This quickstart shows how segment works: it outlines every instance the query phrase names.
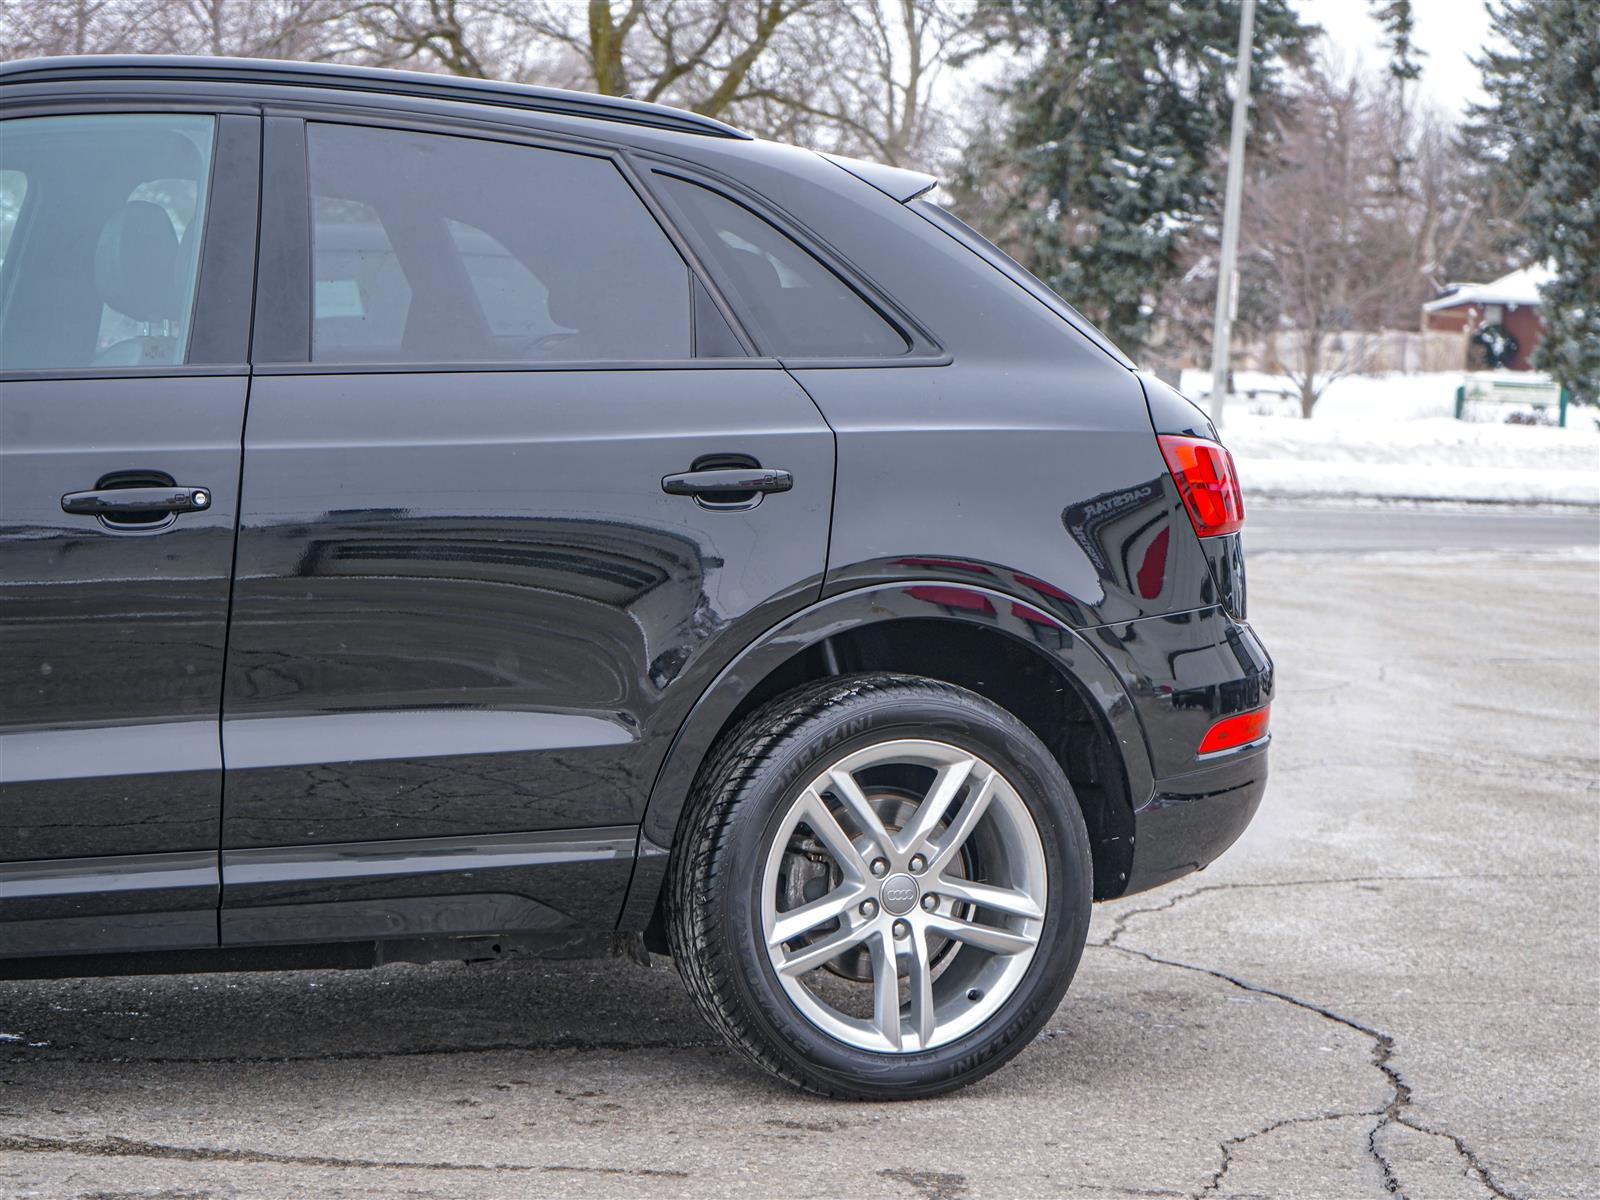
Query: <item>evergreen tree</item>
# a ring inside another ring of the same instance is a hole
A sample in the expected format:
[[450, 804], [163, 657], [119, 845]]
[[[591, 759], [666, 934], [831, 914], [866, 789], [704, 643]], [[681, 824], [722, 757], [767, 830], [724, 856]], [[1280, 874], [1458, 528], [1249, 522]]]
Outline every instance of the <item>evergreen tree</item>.
[[1397, 81], [1404, 82], [1417, 80], [1422, 72], [1421, 60], [1427, 54], [1414, 44], [1414, 18], [1412, 0], [1370, 0], [1373, 14], [1384, 29], [1391, 56], [1389, 73]]
[[1593, 0], [1502, 0], [1491, 12], [1495, 32], [1504, 44], [1478, 60], [1490, 102], [1473, 110], [1473, 135], [1507, 186], [1523, 196], [1521, 222], [1531, 260], [1552, 262], [1556, 278], [1541, 291], [1547, 332], [1536, 353], [1536, 365], [1549, 371], [1580, 400], [1600, 403], [1600, 47]]
[[[1133, 353], [1145, 347], [1160, 294], [1182, 271], [1178, 247], [1184, 233], [1219, 218], [1221, 179], [1219, 150], [1226, 142], [1241, 14], [1240, 0], [1206, 0], [1180, 4], [1159, 0], [1010, 0], [987, 11], [1005, 22], [997, 38], [1019, 50], [1029, 67], [998, 92], [996, 109], [974, 136], [953, 186], [956, 200], [1008, 250]], [[1282, 64], [1301, 58], [1316, 28], [1302, 24], [1285, 0], [1258, 0], [1252, 58], [1252, 103], [1270, 109], [1283, 93]]]

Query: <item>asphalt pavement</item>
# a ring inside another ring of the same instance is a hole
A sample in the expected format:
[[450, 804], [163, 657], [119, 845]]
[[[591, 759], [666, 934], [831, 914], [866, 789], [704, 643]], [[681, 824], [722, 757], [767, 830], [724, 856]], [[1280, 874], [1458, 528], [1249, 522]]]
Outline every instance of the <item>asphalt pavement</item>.
[[1600, 577], [1591, 515], [1265, 504], [1250, 513], [1252, 617], [1279, 666], [1272, 782], [1263, 811], [1240, 843], [1210, 870], [1155, 892], [1100, 907], [1074, 988], [1038, 1041], [1002, 1073], [956, 1096], [910, 1104], [843, 1104], [804, 1097], [754, 1074], [698, 1021], [669, 963], [647, 969], [626, 961], [391, 967], [377, 971], [0, 983], [0, 1197], [578, 1197], [857, 1196], [960, 1200], [970, 1197], [1592, 1197], [1600, 1193]]

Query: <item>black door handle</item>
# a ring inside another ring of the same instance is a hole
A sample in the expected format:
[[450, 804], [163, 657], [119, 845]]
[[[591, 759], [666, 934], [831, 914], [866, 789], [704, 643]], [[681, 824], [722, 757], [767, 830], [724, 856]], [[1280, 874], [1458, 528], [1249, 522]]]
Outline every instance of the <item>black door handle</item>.
[[169, 486], [117, 487], [70, 493], [61, 496], [61, 509], [69, 514], [101, 516], [111, 519], [201, 511], [209, 508], [211, 501], [210, 488], [173, 485]]
[[793, 475], [785, 470], [755, 466], [739, 466], [695, 470], [663, 477], [661, 487], [667, 494], [692, 496], [710, 501], [741, 499], [751, 494], [788, 492], [793, 486]]

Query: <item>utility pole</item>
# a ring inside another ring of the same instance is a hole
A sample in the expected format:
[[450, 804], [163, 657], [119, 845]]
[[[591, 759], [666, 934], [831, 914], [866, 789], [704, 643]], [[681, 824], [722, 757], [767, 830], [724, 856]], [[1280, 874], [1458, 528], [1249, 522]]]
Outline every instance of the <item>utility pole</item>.
[[1236, 82], [1225, 196], [1223, 228], [1213, 332], [1211, 413], [1215, 426], [1222, 427], [1227, 389], [1231, 327], [1237, 298], [1236, 265], [1240, 219], [1243, 168], [1249, 101], [1249, 88], [1255, 0], [1243, 0], [1237, 60]]

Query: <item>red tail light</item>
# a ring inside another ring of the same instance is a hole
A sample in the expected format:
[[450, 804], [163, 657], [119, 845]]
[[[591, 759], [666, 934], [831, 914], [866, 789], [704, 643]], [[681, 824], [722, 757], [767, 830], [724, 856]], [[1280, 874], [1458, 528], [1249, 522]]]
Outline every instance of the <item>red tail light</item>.
[[1244, 509], [1240, 486], [1231, 454], [1219, 444], [1205, 439], [1178, 435], [1158, 435], [1158, 441], [1172, 476], [1177, 485], [1196, 534], [1202, 538], [1237, 532], [1244, 522]]
[[1250, 744], [1263, 738], [1268, 731], [1270, 710], [1269, 706], [1259, 710], [1228, 717], [1214, 724], [1203, 737], [1198, 748], [1198, 753], [1203, 755]]

